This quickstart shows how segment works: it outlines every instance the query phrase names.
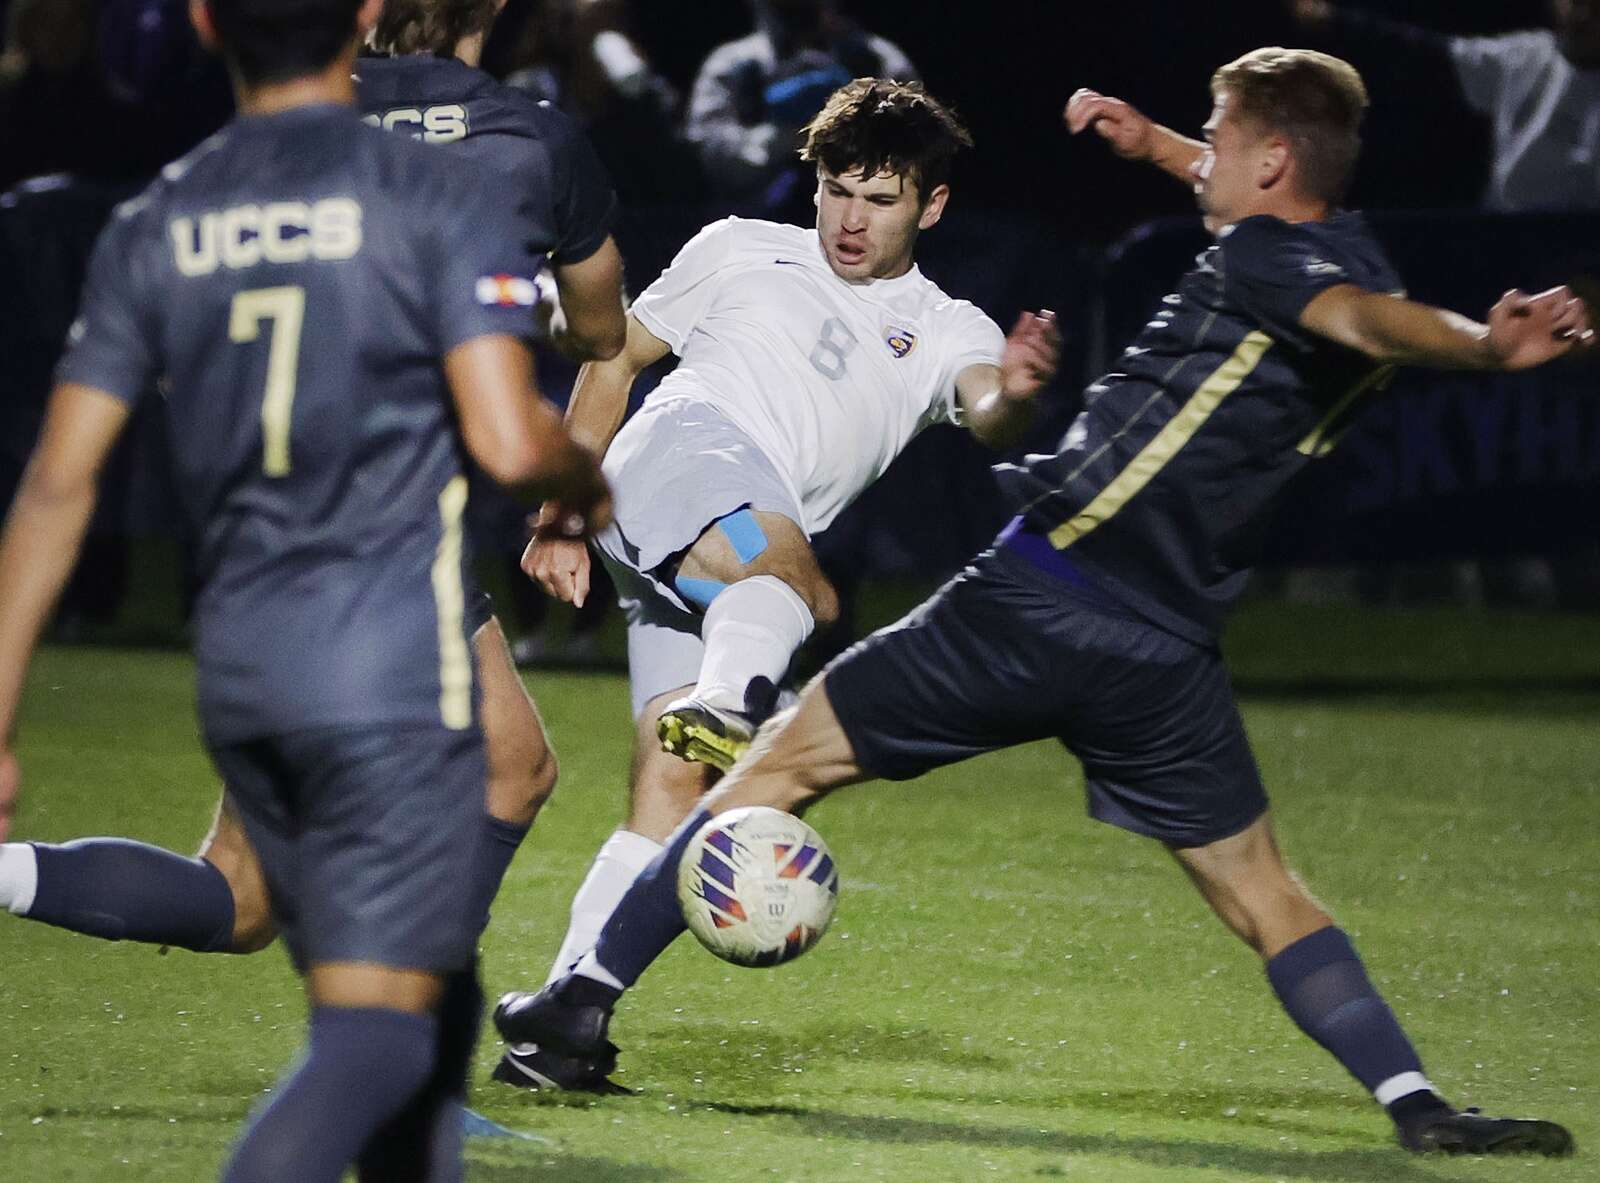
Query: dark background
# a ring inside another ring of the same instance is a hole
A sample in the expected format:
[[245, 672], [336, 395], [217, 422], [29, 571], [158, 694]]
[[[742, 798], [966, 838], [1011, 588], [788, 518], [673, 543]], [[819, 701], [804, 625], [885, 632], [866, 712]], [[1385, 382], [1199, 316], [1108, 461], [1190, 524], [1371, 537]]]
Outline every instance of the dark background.
[[[958, 200], [997, 210], [1023, 210], [1055, 218], [1078, 237], [1101, 242], [1156, 214], [1189, 211], [1188, 194], [1168, 179], [1114, 159], [1098, 144], [1071, 141], [1059, 118], [1068, 95], [1082, 85], [1126, 98], [1162, 122], [1194, 134], [1210, 110], [1208, 80], [1215, 67], [1261, 44], [1307, 44], [1280, 0], [1119, 0], [1112, 4], [1041, 0], [986, 2], [854, 0], [842, 6], [869, 29], [898, 43], [918, 66], [931, 90], [962, 113], [976, 136], [978, 148], [957, 167]], [[1364, 54], [1359, 62], [1373, 91], [1366, 150], [1353, 204], [1416, 207], [1475, 202], [1487, 174], [1487, 141], [1481, 120], [1461, 106], [1447, 63], [1411, 55]], [[640, 38], [660, 69], [685, 92], [706, 49], [750, 30], [749, 10], [744, 0], [641, 0], [633, 6]], [[1490, 33], [1546, 23], [1543, 0], [1390, 0], [1352, 5], [1452, 33]], [[511, 0], [507, 26], [534, 0]]]
[[[1041, 399], [1042, 416], [1022, 451], [1049, 451], [1078, 408], [1083, 383], [1100, 372], [1205, 244], [1188, 189], [1152, 169], [1116, 159], [1096, 137], [1070, 138], [1059, 119], [1068, 95], [1081, 85], [1123, 97], [1174, 128], [1195, 135], [1210, 109], [1209, 78], [1216, 67], [1261, 44], [1311, 45], [1348, 56], [1364, 73], [1373, 101], [1351, 204], [1368, 209], [1415, 296], [1479, 316], [1505, 286], [1537, 287], [1600, 276], [1600, 220], [1591, 215], [1490, 217], [1473, 212], [1489, 171], [1485, 121], [1463, 105], [1445, 53], [1316, 40], [1294, 25], [1285, 0], [959, 3], [906, 0], [839, 0], [841, 9], [907, 51], [931, 89], [968, 121], [978, 145], [957, 162], [950, 216], [918, 246], [928, 276], [1008, 326], [1021, 308], [1056, 308], [1067, 340], [1060, 377]], [[1268, 553], [1279, 563], [1387, 562], [1522, 553], [1600, 555], [1600, 404], [1594, 362], [1519, 375], [1452, 379], [1410, 371], [1329, 460], [1312, 466], [1286, 501]], [[156, 81], [141, 102], [118, 98], [90, 75], [0, 99], [0, 191], [33, 172], [66, 171], [73, 179], [0, 196], [0, 292], [0, 505], [5, 504], [29, 452], [89, 246], [110, 205], [230, 116], [226, 79], [214, 62], [176, 53], [122, 64]], [[818, 546], [839, 576], [946, 573], [985, 543], [1009, 512], [987, 472], [995, 458], [958, 431], [924, 433]], [[175, 530], [158, 415], [141, 414], [112, 467], [87, 566], [67, 599], [91, 617], [114, 612], [129, 557], [124, 540], [168, 536]], [[752, 28], [747, 0], [631, 0], [633, 32], [656, 68], [685, 96], [706, 53]], [[616, 226], [634, 292], [643, 289], [699, 226], [729, 211], [716, 201], [685, 201], [673, 176], [653, 195], [648, 174]], [[1545, 0], [1350, 0], [1352, 6], [1445, 33], [1488, 34], [1545, 23]], [[484, 498], [477, 545], [511, 571], [522, 544], [521, 510]], [[511, 0], [487, 47], [486, 68], [503, 75], [521, 26], [546, 0]], [[1589, 609], [1600, 603], [1600, 561], [1585, 560], [1580, 576], [1534, 598]], [[186, 27], [182, 0], [97, 0], [126, 23], [157, 11], [179, 33]], [[547, 354], [540, 362], [545, 392], [563, 400], [574, 372]]]

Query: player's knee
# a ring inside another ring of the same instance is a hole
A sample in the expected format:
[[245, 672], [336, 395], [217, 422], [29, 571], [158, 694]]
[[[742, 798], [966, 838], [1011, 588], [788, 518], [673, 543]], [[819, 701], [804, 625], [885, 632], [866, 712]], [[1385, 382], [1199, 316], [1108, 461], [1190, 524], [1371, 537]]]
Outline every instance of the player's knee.
[[825, 627], [837, 622], [840, 612], [840, 602], [837, 592], [819, 568], [794, 572], [783, 581], [798, 595], [811, 614], [816, 626]]
[[535, 806], [542, 805], [553, 793], [559, 778], [559, 765], [554, 753], [547, 745], [535, 758], [529, 774], [530, 800]]
[[253, 867], [247, 868], [239, 860], [208, 853], [205, 857], [223, 875], [232, 896], [234, 916], [228, 951], [235, 954], [250, 954], [263, 950], [273, 943], [279, 933], [265, 885]]
[[[558, 762], [553, 752], [546, 746], [534, 755], [526, 771], [522, 793], [522, 813], [529, 824], [553, 793], [559, 778]], [[518, 817], [518, 822], [523, 821], [524, 817]]]
[[817, 627], [829, 627], [839, 620], [841, 608], [838, 593], [827, 579], [819, 576], [813, 587], [804, 597]]
[[558, 760], [548, 744], [543, 742], [535, 744], [517, 743], [491, 751], [487, 804], [489, 813], [500, 820], [519, 825], [529, 825], [553, 792], [559, 776]]
[[278, 930], [269, 908], [252, 908], [242, 914], [236, 909], [235, 922], [228, 952], [245, 955], [252, 954], [268, 948], [277, 938]]
[[253, 848], [249, 845], [235, 816], [225, 807], [199, 855], [220, 873], [231, 896], [233, 907], [233, 922], [227, 950], [232, 953], [245, 954], [257, 952], [272, 944], [278, 933], [265, 878]]

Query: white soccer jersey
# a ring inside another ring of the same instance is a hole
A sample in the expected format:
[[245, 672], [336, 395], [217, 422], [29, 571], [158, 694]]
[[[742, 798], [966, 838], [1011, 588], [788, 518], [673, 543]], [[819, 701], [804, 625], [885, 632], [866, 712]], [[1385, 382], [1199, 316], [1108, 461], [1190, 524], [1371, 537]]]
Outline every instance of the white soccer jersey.
[[651, 401], [687, 396], [708, 402], [752, 437], [785, 476], [807, 520], [799, 523], [809, 535], [820, 531], [885, 469], [923, 427], [957, 417], [955, 377], [974, 363], [998, 364], [1005, 339], [997, 325], [969, 302], [950, 298], [915, 268], [904, 276], [851, 285], [829, 268], [815, 229], [730, 217], [704, 228], [684, 246], [672, 264], [633, 304], [632, 313], [683, 360], [650, 397]]

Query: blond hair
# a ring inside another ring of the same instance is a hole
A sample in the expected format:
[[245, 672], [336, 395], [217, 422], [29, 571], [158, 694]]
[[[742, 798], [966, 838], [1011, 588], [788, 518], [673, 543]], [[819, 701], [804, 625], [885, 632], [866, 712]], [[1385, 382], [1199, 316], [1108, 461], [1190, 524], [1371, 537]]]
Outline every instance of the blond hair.
[[1313, 50], [1267, 47], [1253, 50], [1217, 70], [1210, 81], [1213, 97], [1227, 93], [1232, 110], [1243, 118], [1284, 136], [1289, 141], [1301, 188], [1311, 196], [1334, 205], [1345, 197], [1360, 149], [1360, 126], [1370, 98], [1358, 70], [1342, 59]]

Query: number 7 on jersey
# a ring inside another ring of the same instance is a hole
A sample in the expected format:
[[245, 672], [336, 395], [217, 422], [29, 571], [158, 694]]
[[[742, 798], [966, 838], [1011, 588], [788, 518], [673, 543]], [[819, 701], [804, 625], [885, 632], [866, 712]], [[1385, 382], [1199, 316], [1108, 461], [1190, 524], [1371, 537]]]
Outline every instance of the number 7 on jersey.
[[263, 469], [267, 476], [286, 476], [290, 470], [290, 433], [291, 413], [297, 380], [298, 357], [305, 309], [305, 290], [298, 285], [239, 291], [232, 300], [229, 329], [230, 341], [241, 344], [257, 341], [262, 320], [273, 322], [268, 352], [266, 385], [261, 411], [263, 434]]

